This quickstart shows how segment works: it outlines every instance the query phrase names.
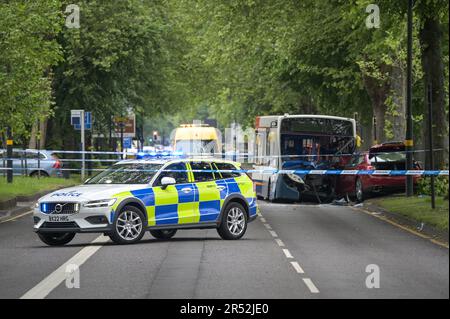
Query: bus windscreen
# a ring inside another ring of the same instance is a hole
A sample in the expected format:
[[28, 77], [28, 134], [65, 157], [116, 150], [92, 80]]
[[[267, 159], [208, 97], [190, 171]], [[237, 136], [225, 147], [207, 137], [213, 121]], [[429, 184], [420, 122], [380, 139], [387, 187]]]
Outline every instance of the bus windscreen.
[[335, 119], [321, 118], [316, 118], [312, 117], [310, 118], [286, 118], [281, 121], [281, 133], [291, 133], [314, 134], [328, 135], [353, 137], [353, 124], [351, 121]]

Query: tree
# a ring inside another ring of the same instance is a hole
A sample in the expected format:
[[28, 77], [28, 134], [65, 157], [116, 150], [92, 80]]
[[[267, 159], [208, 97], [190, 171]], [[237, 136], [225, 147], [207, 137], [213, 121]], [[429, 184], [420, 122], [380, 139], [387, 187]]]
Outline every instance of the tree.
[[58, 0], [26, 1], [14, 0], [0, 3], [0, 130], [10, 125], [17, 142], [25, 142], [29, 136], [31, 126], [39, 119], [43, 119], [49, 114], [52, 101], [51, 83], [53, 76], [51, 67], [61, 60], [61, 50], [55, 39], [56, 35], [60, 32], [63, 20], [60, 10], [60, 4]]

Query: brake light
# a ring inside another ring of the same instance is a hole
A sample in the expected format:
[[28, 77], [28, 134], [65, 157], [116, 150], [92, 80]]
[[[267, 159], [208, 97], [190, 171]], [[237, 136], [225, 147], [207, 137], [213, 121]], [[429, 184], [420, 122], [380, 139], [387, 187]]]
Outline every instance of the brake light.
[[52, 167], [56, 169], [60, 169], [61, 167], [61, 162], [58, 160], [56, 160]]

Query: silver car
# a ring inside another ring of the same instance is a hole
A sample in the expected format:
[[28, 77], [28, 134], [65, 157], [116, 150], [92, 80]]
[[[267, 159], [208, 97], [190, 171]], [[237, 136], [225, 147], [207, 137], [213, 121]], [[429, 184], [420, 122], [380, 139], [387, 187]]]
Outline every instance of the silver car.
[[[62, 177], [62, 163], [56, 155], [52, 151], [44, 150], [39, 151], [31, 149], [23, 150], [17, 149], [13, 149], [13, 175], [25, 175], [34, 177], [39, 175], [46, 177], [50, 176], [55, 177]], [[7, 167], [7, 159], [6, 150], [0, 148], [0, 167], [5, 168]], [[6, 174], [6, 170], [2, 171]]]

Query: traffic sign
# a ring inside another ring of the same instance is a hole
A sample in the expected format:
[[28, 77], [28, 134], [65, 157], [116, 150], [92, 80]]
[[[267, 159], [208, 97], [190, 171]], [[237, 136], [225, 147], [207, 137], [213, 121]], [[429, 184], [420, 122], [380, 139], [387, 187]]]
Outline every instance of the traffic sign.
[[132, 138], [130, 137], [125, 137], [123, 140], [123, 148], [126, 149], [132, 148]]

